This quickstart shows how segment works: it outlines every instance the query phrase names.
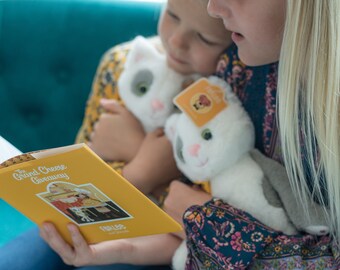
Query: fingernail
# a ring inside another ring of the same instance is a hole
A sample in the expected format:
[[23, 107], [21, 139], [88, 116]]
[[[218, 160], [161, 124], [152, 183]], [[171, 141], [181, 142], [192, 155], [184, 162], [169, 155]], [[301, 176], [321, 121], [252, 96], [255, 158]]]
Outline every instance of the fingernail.
[[119, 103], [117, 100], [113, 99], [108, 99], [102, 98], [104, 99], [100, 99], [100, 104], [102, 105], [111, 104], [118, 105]]
[[47, 234], [51, 233], [50, 232], [50, 229], [48, 224], [43, 224], [42, 227], [43, 231]]
[[76, 236], [77, 235], [77, 231], [75, 227], [75, 225], [71, 224], [67, 224], [68, 231], [69, 231], [72, 237]]
[[103, 104], [104, 102], [104, 105], [106, 101], [107, 103], [107, 99], [103, 98], [101, 100], [100, 98], [100, 103]]

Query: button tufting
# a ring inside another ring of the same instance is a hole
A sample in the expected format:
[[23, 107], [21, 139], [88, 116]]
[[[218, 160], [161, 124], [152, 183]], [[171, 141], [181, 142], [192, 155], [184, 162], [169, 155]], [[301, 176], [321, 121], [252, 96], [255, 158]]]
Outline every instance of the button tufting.
[[62, 84], [65, 84], [69, 82], [71, 77], [71, 74], [70, 69], [63, 68], [63, 69], [58, 70], [56, 73], [56, 81]]
[[35, 125], [41, 122], [43, 116], [43, 112], [39, 107], [35, 107], [29, 106], [31, 107], [27, 107], [22, 110], [22, 113], [29, 124], [34, 125]]

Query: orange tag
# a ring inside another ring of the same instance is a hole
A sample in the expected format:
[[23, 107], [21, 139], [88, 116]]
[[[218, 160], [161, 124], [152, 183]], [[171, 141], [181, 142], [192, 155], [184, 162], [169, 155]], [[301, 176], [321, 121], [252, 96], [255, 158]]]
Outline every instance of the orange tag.
[[219, 86], [211, 84], [206, 78], [202, 78], [191, 85], [174, 98], [174, 103], [178, 106], [180, 110], [188, 115], [193, 121], [199, 127], [204, 125], [216, 116], [220, 112], [227, 107], [227, 102], [224, 97], [224, 90], [219, 87]]

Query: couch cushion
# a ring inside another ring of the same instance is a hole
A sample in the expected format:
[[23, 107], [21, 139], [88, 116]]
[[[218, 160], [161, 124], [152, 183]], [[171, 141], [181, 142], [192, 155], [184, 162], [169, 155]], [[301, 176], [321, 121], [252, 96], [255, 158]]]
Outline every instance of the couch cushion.
[[100, 57], [107, 49], [116, 44], [131, 39], [139, 33], [146, 36], [156, 34], [156, 26], [161, 6], [160, 2], [119, 0], [15, 0], [0, 1], [0, 110], [1, 117], [0, 128], [0, 134], [24, 152], [37, 149], [55, 147], [73, 143], [84, 113], [85, 103], [91, 88], [91, 83]]

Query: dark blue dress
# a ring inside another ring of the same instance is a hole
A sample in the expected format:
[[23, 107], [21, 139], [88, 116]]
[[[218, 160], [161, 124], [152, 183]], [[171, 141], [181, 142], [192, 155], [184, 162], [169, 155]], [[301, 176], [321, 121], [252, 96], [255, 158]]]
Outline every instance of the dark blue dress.
[[[318, 237], [307, 235], [288, 236], [269, 228], [250, 215], [217, 199], [213, 199], [202, 206], [193, 206], [189, 208], [184, 216], [184, 222], [187, 235], [187, 244], [189, 252], [186, 269], [280, 269], [340, 269], [339, 251], [328, 236]], [[282, 157], [280, 149], [280, 143], [275, 118], [278, 62], [259, 67], [247, 67], [238, 59], [236, 46], [231, 46], [222, 56], [217, 69], [217, 75], [226, 80], [242, 102], [244, 107], [249, 114], [255, 126], [256, 138], [256, 147], [265, 155], [282, 163]]]

